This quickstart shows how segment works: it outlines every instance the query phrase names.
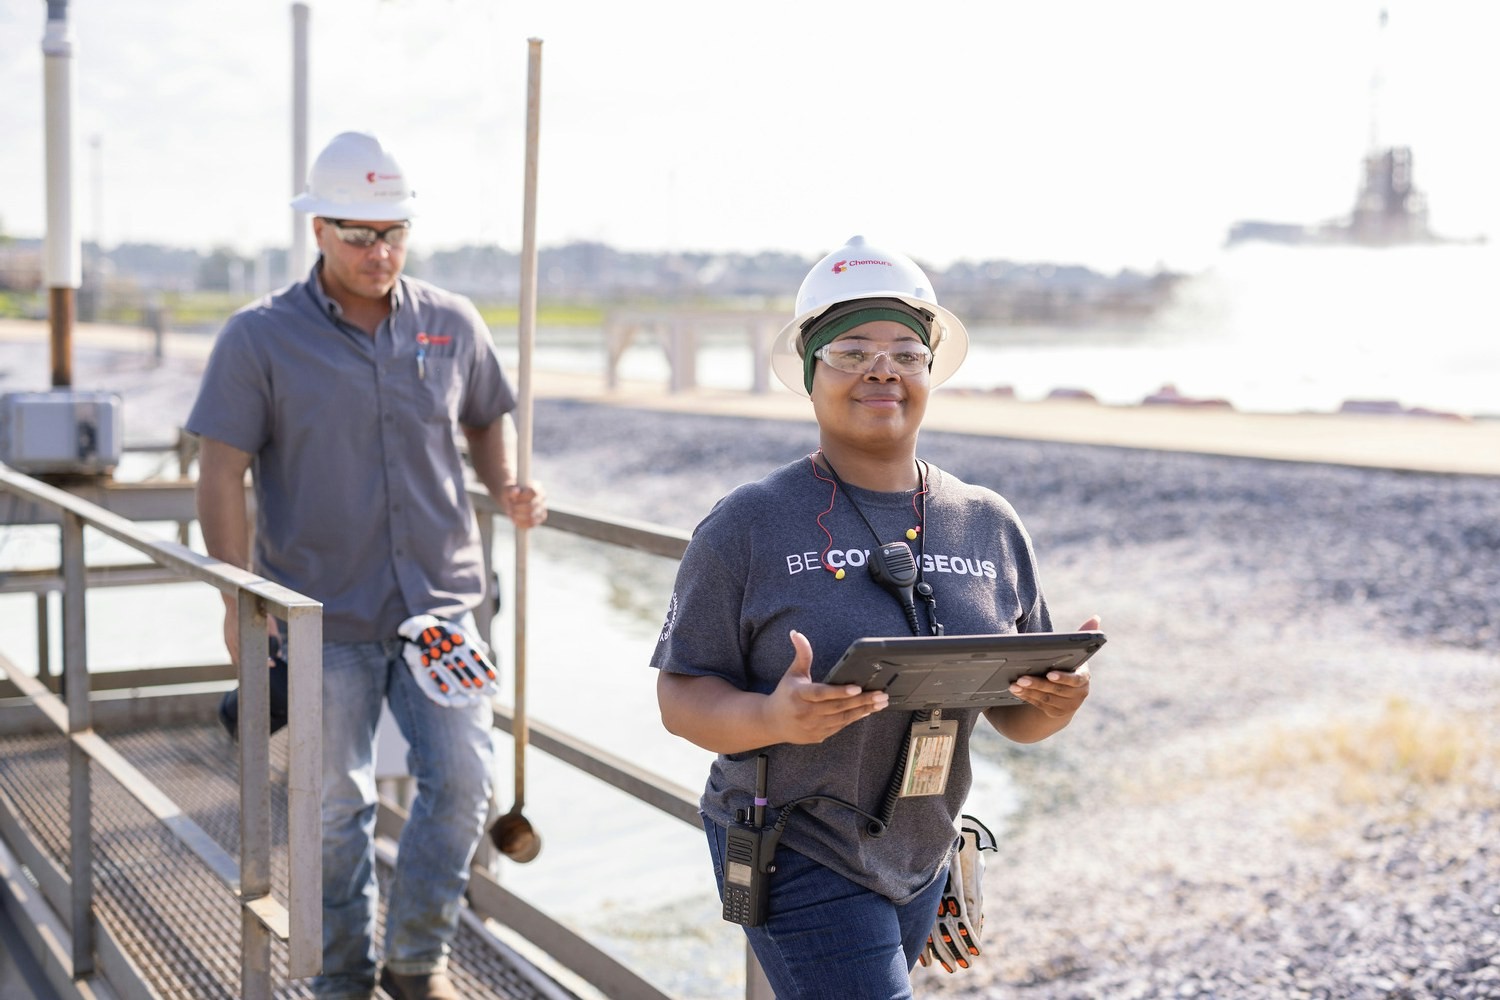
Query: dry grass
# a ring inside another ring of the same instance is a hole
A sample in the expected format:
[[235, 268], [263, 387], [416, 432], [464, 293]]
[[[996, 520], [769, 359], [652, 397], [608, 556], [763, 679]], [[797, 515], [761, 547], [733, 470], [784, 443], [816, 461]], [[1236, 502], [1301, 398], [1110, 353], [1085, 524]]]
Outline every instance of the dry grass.
[[1336, 769], [1344, 786], [1398, 785], [1425, 788], [1464, 781], [1477, 764], [1493, 757], [1496, 747], [1487, 720], [1457, 713], [1440, 713], [1430, 707], [1418, 706], [1401, 697], [1392, 697], [1374, 714], [1330, 719], [1321, 724], [1292, 729], [1281, 727], [1271, 733], [1257, 758], [1244, 763], [1261, 771], [1318, 765]]
[[1479, 712], [1448, 712], [1395, 695], [1381, 704], [1329, 714], [1315, 721], [1284, 722], [1219, 739], [1208, 747], [1179, 746], [1176, 751], [1156, 757], [1144, 768], [1136, 767], [1117, 784], [1123, 801], [1164, 806], [1210, 795], [1230, 794], [1250, 801], [1265, 793], [1281, 797], [1295, 791], [1329, 807], [1425, 812], [1456, 796], [1477, 805], [1477, 799], [1500, 804], [1500, 724]]
[[[1251, 745], [1214, 753], [1209, 769], [1215, 780], [1239, 780], [1266, 790], [1291, 785], [1321, 788], [1325, 794], [1316, 796], [1329, 812], [1351, 810], [1411, 822], [1461, 801], [1470, 805], [1500, 802], [1500, 780], [1496, 774], [1500, 745], [1494, 720], [1476, 713], [1447, 712], [1395, 696], [1369, 711], [1331, 717], [1315, 723], [1276, 726]], [[1317, 826], [1324, 817], [1306, 816], [1309, 825]]]

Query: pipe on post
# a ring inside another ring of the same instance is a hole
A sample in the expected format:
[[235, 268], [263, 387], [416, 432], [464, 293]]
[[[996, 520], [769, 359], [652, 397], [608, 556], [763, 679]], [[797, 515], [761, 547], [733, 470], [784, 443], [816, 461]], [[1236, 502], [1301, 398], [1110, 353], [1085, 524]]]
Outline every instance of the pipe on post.
[[44, 110], [47, 222], [44, 259], [45, 279], [49, 292], [49, 321], [53, 387], [68, 387], [72, 381], [72, 335], [75, 313], [75, 291], [81, 284], [81, 249], [73, 223], [73, 146], [72, 97], [73, 47], [67, 19], [67, 0], [47, 0], [47, 20], [42, 45], [44, 60]]

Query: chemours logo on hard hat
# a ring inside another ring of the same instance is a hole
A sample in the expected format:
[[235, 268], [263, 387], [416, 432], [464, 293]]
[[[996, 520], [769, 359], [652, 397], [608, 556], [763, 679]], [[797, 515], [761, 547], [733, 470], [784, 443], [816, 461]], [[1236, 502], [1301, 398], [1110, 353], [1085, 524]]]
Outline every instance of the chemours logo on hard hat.
[[867, 265], [880, 265], [890, 267], [895, 266], [891, 261], [869, 259], [867, 260], [840, 260], [834, 263], [832, 267], [833, 273], [840, 274], [852, 267]]
[[401, 174], [384, 174], [373, 171], [369, 171], [366, 175], [367, 183], [373, 184], [380, 180], [401, 180]]

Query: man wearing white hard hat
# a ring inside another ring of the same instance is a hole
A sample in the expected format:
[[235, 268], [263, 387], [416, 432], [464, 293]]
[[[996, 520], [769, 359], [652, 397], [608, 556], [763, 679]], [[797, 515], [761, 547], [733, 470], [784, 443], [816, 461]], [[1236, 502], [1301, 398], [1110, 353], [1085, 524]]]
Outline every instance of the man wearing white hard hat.
[[[445, 968], [471, 861], [486, 819], [492, 774], [491, 708], [496, 673], [472, 627], [486, 587], [478, 526], [466, 494], [459, 434], [466, 440], [476, 477], [517, 526], [530, 528], [545, 520], [547, 506], [538, 486], [514, 482], [502, 421], [517, 403], [484, 323], [471, 301], [402, 274], [416, 198], [399, 164], [374, 135], [346, 131], [320, 153], [294, 207], [309, 214], [320, 257], [307, 277], [235, 313], [218, 337], [186, 428], [201, 439], [198, 508], [207, 550], [323, 603], [323, 974], [312, 982], [317, 997], [372, 997], [377, 984], [396, 999], [458, 997]], [[376, 911], [373, 741], [384, 702], [411, 748], [407, 763], [418, 787], [390, 886], [383, 969], [373, 941]], [[243, 481], [251, 470], [257, 503], [252, 554]], [[226, 597], [226, 644], [237, 653], [236, 604]]]
[[1088, 667], [1022, 678], [1008, 689], [1013, 704], [941, 709], [940, 719], [891, 708], [887, 692], [817, 682], [856, 638], [919, 635], [986, 635], [1053, 630], [1030, 539], [1011, 505], [989, 489], [968, 484], [919, 457], [918, 437], [931, 389], [954, 373], [968, 349], [965, 326], [938, 301], [924, 272], [906, 256], [856, 237], [812, 267], [798, 291], [794, 317], [773, 342], [773, 369], [788, 388], [811, 399], [820, 448], [725, 496], [697, 527], [681, 563], [653, 661], [663, 722], [670, 731], [715, 753], [700, 807], [727, 918], [741, 924], [778, 998], [910, 997], [913, 967], [935, 961], [952, 970], [972, 964], [980, 949], [977, 846], [954, 828], [971, 786], [969, 741], [981, 716], [1005, 737], [1021, 743], [1044, 739], [1066, 726], [1089, 693]]

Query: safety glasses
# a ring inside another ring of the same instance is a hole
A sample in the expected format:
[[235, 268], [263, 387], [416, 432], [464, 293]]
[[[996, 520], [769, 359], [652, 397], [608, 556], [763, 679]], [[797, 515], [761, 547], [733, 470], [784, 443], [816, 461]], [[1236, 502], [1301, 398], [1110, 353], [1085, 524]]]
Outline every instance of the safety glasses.
[[402, 248], [407, 240], [411, 223], [407, 220], [379, 231], [367, 225], [332, 219], [326, 219], [334, 227], [336, 236], [344, 243], [363, 249], [374, 247], [382, 239], [392, 248]]
[[929, 369], [933, 355], [927, 347], [918, 343], [904, 344], [891, 350], [875, 350], [872, 345], [855, 341], [837, 341], [818, 349], [813, 355], [836, 370], [853, 374], [863, 374], [871, 371], [882, 357], [886, 358], [891, 366], [897, 373], [907, 376], [916, 375]]

